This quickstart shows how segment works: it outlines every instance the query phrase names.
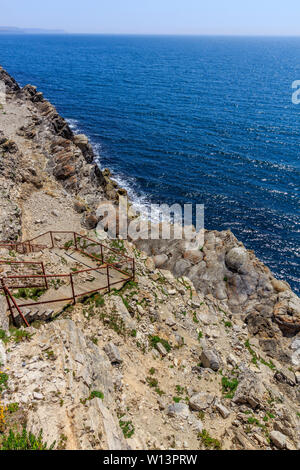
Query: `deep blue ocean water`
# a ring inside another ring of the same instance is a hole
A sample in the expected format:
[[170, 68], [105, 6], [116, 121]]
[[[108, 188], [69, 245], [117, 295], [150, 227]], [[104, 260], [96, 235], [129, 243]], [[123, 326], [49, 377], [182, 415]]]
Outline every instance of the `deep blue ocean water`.
[[205, 204], [206, 229], [229, 229], [266, 263], [278, 277], [287, 280], [299, 293], [299, 227], [300, 137], [300, 106], [292, 105], [292, 82], [300, 77], [300, 38], [142, 37], [108, 36], [24, 36], [0, 35], [0, 63], [22, 86], [28, 83], [35, 84], [73, 126], [90, 137], [99, 153], [102, 167], [109, 167], [123, 184], [130, 188], [132, 197], [141, 202], [190, 203]]

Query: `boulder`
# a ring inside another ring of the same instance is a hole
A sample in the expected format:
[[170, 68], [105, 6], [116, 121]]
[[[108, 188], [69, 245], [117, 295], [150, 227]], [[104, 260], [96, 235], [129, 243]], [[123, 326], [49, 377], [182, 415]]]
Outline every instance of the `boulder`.
[[212, 405], [215, 398], [214, 396], [208, 393], [202, 392], [200, 392], [190, 398], [189, 404], [191, 409], [197, 411], [203, 411], [207, 409]]
[[219, 370], [220, 366], [220, 362], [216, 353], [212, 350], [203, 349], [201, 356], [201, 362], [203, 367], [211, 369], [216, 372]]
[[87, 209], [84, 203], [83, 203], [79, 201], [75, 201], [74, 206], [74, 210], [78, 213], [80, 214], [85, 212]]
[[85, 227], [89, 230], [92, 230], [96, 228], [98, 223], [98, 219], [96, 215], [92, 214], [90, 214], [86, 216], [84, 222]]
[[282, 332], [286, 336], [292, 336], [297, 334], [300, 330], [300, 300], [298, 296], [291, 291], [283, 291], [278, 296], [278, 300], [274, 308], [274, 318]]
[[104, 347], [104, 351], [105, 351], [110, 361], [113, 365], [118, 365], [122, 363], [123, 362], [118, 348], [117, 347], [114, 343], [110, 342]]
[[87, 162], [88, 163], [92, 163], [94, 159], [94, 153], [91, 145], [86, 135], [82, 134], [77, 134], [79, 135], [74, 135], [73, 140], [73, 141], [77, 147], [81, 150], [84, 157]]
[[154, 263], [157, 269], [163, 266], [168, 260], [168, 256], [164, 254], [160, 254], [162, 255], [158, 255], [153, 258]]
[[217, 403], [216, 405], [216, 409], [221, 415], [224, 419], [226, 419], [230, 416], [230, 412], [225, 406], [220, 403]]
[[179, 417], [186, 418], [188, 417], [190, 413], [188, 405], [187, 405], [183, 403], [174, 403], [170, 405], [169, 405], [168, 409], [167, 414], [172, 417]]
[[167, 356], [168, 352], [167, 351], [163, 345], [162, 343], [157, 343], [156, 347], [159, 352], [163, 357]]
[[240, 272], [244, 266], [247, 262], [248, 258], [248, 254], [245, 248], [239, 247], [235, 247], [230, 250], [226, 255], [225, 260], [227, 267], [231, 270], [235, 272]]
[[270, 434], [270, 439], [271, 441], [275, 446], [276, 447], [281, 450], [286, 448], [287, 446], [287, 438], [285, 435], [278, 431], [272, 431]]
[[255, 373], [248, 369], [245, 369], [241, 374], [239, 378], [239, 383], [234, 397], [233, 402], [237, 404], [245, 404], [250, 406], [254, 410], [262, 406], [263, 400], [263, 394], [261, 382], [259, 378]]

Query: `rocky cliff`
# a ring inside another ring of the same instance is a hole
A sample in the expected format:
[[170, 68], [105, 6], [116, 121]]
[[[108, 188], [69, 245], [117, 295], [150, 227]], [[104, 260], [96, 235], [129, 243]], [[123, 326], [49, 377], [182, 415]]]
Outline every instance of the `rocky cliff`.
[[[206, 231], [202, 250], [187, 251], [181, 241], [127, 241], [118, 243], [119, 249], [136, 259], [137, 278], [121, 290], [102, 296], [92, 296], [74, 305], [66, 305], [52, 320], [36, 322], [28, 329], [9, 329], [5, 299], [0, 295], [0, 394], [0, 446], [10, 428], [20, 430], [23, 426], [36, 435], [43, 429], [43, 439], [57, 448], [78, 449], [296, 449], [300, 444], [300, 301], [285, 282], [276, 280], [270, 271], [229, 232]], [[85, 135], [74, 135], [66, 122], [36, 88], [29, 85], [22, 88], [1, 67], [0, 80], [6, 84], [6, 99], [0, 110], [0, 240], [24, 240], [50, 230], [72, 230], [95, 237], [93, 230], [98, 223], [97, 206], [105, 198], [115, 201], [124, 191], [112, 180], [108, 170], [100, 171], [94, 160], [93, 151]], [[27, 257], [2, 248], [0, 259], [23, 260]], [[65, 267], [66, 262], [63, 258], [54, 263], [58, 273]], [[42, 254], [36, 253], [27, 259], [41, 260]], [[47, 258], [46, 268], [51, 270], [51, 258]]]

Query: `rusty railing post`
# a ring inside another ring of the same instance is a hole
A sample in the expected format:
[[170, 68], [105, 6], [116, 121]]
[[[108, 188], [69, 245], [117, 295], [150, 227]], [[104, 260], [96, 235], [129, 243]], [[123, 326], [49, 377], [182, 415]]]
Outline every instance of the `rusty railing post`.
[[135, 281], [135, 258], [132, 258], [132, 265], [133, 277], [133, 281]]
[[54, 244], [53, 233], [54, 232], [50, 231], [50, 235], [52, 246], [52, 250], [54, 248]]
[[101, 255], [102, 265], [104, 262], [103, 247], [103, 246], [101, 243], [100, 247], [101, 245]]
[[111, 290], [110, 284], [109, 273], [109, 266], [107, 263], [107, 283], [108, 291], [110, 294]]
[[45, 282], [45, 286], [47, 290], [49, 289], [48, 282], [45, 271], [44, 264], [45, 263], [41, 262], [42, 270], [44, 277]]
[[78, 250], [77, 241], [76, 234], [77, 233], [73, 232], [74, 238], [74, 245], [76, 252]]
[[5, 284], [3, 279], [1, 279], [1, 282], [2, 286], [6, 299], [10, 313], [11, 314], [14, 326], [16, 326], [15, 318], [14, 315], [12, 307], [10, 303], [9, 297], [5, 288]]
[[70, 281], [72, 290], [72, 294], [74, 305], [76, 304], [76, 300], [74, 287], [73, 276], [71, 272], [70, 274]]
[[4, 288], [9, 296], [11, 301], [12, 301], [14, 305], [24, 322], [27, 327], [29, 327], [29, 325], [26, 319], [22, 313], [20, 309], [12, 295], [7, 287], [5, 286]]

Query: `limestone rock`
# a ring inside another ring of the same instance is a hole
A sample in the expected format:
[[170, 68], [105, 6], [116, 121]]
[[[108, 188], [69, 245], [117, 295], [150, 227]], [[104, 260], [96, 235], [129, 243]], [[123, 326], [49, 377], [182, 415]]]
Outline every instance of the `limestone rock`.
[[240, 272], [240, 271], [246, 263], [248, 258], [247, 251], [243, 248], [239, 247], [235, 247], [228, 252], [226, 256], [226, 264], [229, 268], [233, 270], [233, 271]]
[[123, 362], [118, 348], [111, 342], [104, 347], [104, 351], [105, 351], [110, 361], [113, 365], [117, 365], [122, 363]]
[[287, 438], [285, 435], [278, 431], [272, 431], [270, 434], [270, 439], [273, 444], [279, 449], [285, 449], [287, 445]]
[[274, 308], [274, 314], [275, 320], [279, 326], [279, 327], [285, 335], [293, 335], [297, 334], [300, 330], [300, 299], [293, 292], [289, 291], [284, 291], [278, 295], [278, 301]]
[[4, 345], [2, 341], [0, 339], [0, 367], [2, 366], [6, 366], [7, 361], [6, 350]]
[[1, 329], [7, 332], [9, 329], [9, 319], [7, 315], [7, 302], [5, 297], [4, 296], [0, 296], [0, 329]]
[[167, 413], [169, 416], [176, 417], [178, 416], [179, 417], [187, 418], [189, 415], [190, 414], [188, 405], [181, 403], [174, 403], [170, 405], [169, 405]]
[[220, 403], [216, 403], [216, 409], [221, 415], [224, 419], [226, 419], [230, 416], [230, 412], [225, 406]]
[[197, 411], [203, 411], [207, 409], [212, 405], [215, 398], [213, 395], [204, 392], [200, 392], [190, 398], [189, 404], [191, 409]]
[[263, 394], [262, 385], [259, 379], [256, 374], [248, 369], [245, 369], [241, 374], [239, 378], [239, 383], [234, 397], [233, 402], [237, 404], [246, 404], [250, 406], [254, 410], [258, 408], [262, 405], [263, 401]]
[[156, 267], [157, 268], [161, 268], [168, 260], [168, 256], [164, 254], [160, 255], [158, 255], [153, 258], [154, 263]]
[[202, 352], [201, 357], [201, 362], [203, 367], [205, 368], [209, 368], [216, 372], [219, 370], [220, 366], [220, 362], [217, 355], [214, 351], [206, 349], [205, 348]]
[[164, 357], [168, 355], [168, 353], [166, 349], [165, 348], [162, 343], [160, 343], [160, 342], [156, 344], [156, 347], [160, 354]]

